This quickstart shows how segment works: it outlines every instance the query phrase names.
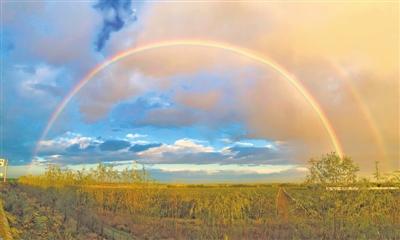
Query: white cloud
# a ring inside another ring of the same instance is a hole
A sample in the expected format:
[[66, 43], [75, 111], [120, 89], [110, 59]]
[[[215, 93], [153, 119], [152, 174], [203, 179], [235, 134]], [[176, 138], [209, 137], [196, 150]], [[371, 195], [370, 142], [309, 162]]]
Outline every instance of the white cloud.
[[66, 148], [67, 148], [73, 145], [78, 144], [80, 149], [83, 149], [88, 147], [89, 145], [94, 144], [100, 144], [102, 141], [99, 140], [91, 137], [83, 136], [80, 134], [71, 132], [67, 132], [61, 136], [53, 139], [47, 140], [42, 140], [39, 144], [39, 152], [64, 152]]
[[203, 143], [205, 142], [201, 141], [190, 139], [185, 138], [183, 139], [178, 140], [173, 144], [177, 147], [181, 149], [189, 150], [193, 152], [213, 152], [214, 150], [214, 148], [205, 146], [199, 143]]
[[159, 147], [155, 147], [139, 153], [140, 156], [144, 157], [153, 158], [157, 158], [161, 157], [165, 153], [177, 153], [181, 154], [188, 153], [199, 153], [204, 152], [208, 153], [210, 152], [214, 152], [215, 150], [214, 148], [210, 146], [206, 146], [200, 143], [201, 141], [190, 139], [185, 138], [183, 139], [176, 140], [173, 144], [163, 144]]
[[235, 145], [243, 147], [252, 147], [255, 145], [253, 143], [247, 142], [236, 142]]
[[127, 139], [132, 139], [143, 138], [147, 137], [147, 135], [135, 133], [134, 134], [130, 133], [129, 132], [126, 136]]

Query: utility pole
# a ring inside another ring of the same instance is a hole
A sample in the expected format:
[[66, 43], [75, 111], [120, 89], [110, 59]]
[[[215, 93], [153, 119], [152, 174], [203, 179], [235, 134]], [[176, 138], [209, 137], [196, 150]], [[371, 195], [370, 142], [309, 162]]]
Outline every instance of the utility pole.
[[379, 166], [378, 168], [379, 161], [375, 161], [375, 175], [374, 173], [376, 181], [379, 182], [380, 180], [380, 175]]
[[2, 171], [0, 171], [0, 177], [3, 177], [3, 182], [5, 183], [7, 179], [7, 165], [8, 163], [6, 159], [0, 159], [0, 169], [1, 167]]

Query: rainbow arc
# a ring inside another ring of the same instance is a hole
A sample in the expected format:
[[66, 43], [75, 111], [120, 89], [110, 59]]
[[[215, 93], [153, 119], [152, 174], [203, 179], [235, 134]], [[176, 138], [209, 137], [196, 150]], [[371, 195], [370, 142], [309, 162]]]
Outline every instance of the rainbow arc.
[[298, 91], [317, 115], [328, 135], [333, 148], [337, 152], [339, 156], [343, 156], [343, 151], [339, 140], [330, 121], [316, 100], [298, 79], [283, 67], [271, 59], [251, 51], [251, 50], [243, 48], [226, 43], [201, 40], [173, 40], [171, 41], [164, 41], [147, 44], [133, 48], [120, 52], [94, 67], [84, 78], [79, 81], [60, 103], [52, 114], [38, 142], [33, 155], [36, 156], [40, 147], [40, 142], [46, 138], [50, 130], [60, 115], [71, 100], [84, 86], [100, 72], [112, 64], [132, 55], [142, 53], [147, 51], [178, 46], [201, 47], [219, 49], [227, 51], [245, 57], [268, 67], [280, 75]]

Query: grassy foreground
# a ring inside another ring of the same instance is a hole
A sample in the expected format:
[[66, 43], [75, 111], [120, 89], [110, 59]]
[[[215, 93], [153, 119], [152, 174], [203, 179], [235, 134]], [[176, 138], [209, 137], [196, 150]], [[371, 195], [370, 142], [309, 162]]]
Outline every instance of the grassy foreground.
[[150, 186], [139, 185], [135, 186], [112, 185], [96, 186], [41, 187], [22, 184], [13, 184], [4, 189], [1, 197], [6, 201], [5, 208], [11, 216], [11, 224], [15, 239], [224, 239], [396, 239], [400, 237], [400, 193], [396, 191], [375, 191], [363, 190], [355, 192], [332, 192], [305, 186], [293, 186], [285, 187], [285, 193], [279, 197], [279, 186], [268, 185], [181, 186], [177, 187], [164, 185]]
[[[4, 209], [7, 211], [12, 233], [15, 239], [251, 239], [400, 239], [400, 183], [398, 176], [377, 181], [363, 179], [359, 180], [355, 174], [357, 168], [349, 161], [343, 161], [332, 155], [328, 157], [319, 161], [313, 160], [309, 175], [305, 184], [267, 184], [213, 185], [170, 185], [154, 183], [144, 170], [127, 169], [123, 171], [115, 171], [112, 166], [99, 165], [96, 169], [81, 171], [73, 171], [53, 166], [42, 176], [22, 176], [17, 182], [2, 187], [0, 196], [4, 201]], [[379, 189], [383, 186], [390, 186], [394, 188]]]
[[5, 240], [11, 240], [12, 239], [12, 235], [10, 227], [9, 228], [7, 217], [5, 212], [3, 209], [3, 205], [1, 199], [0, 202], [0, 239]]

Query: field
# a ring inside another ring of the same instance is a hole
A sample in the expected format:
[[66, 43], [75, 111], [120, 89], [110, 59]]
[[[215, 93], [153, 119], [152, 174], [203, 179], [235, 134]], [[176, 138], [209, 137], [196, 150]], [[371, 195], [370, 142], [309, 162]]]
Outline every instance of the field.
[[41, 187], [16, 183], [1, 187], [1, 196], [5, 203], [4, 207], [8, 214], [12, 233], [15, 239], [225, 239], [398, 239], [400, 235], [400, 191], [366, 191], [331, 192], [306, 186], [250, 185], [178, 185], [140, 184], [132, 185], [114, 184], [59, 187]]
[[[357, 170], [351, 162], [341, 161], [332, 154], [327, 158], [312, 163], [305, 183], [299, 184], [212, 184], [205, 185], [165, 184], [155, 182], [144, 169], [140, 170], [134, 169], [116, 170], [111, 166], [100, 164], [97, 168], [86, 170], [74, 171], [56, 166], [49, 166], [45, 174], [37, 176], [24, 176], [10, 183], [0, 185], [0, 197], [3, 201], [6, 214], [10, 228], [4, 223], [0, 233], [11, 235], [16, 239], [199, 239], [400, 239], [400, 182], [398, 173], [384, 179], [380, 177], [377, 182], [366, 179], [358, 179], [355, 174]], [[329, 166], [329, 174], [322, 170]]]

